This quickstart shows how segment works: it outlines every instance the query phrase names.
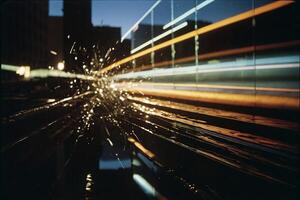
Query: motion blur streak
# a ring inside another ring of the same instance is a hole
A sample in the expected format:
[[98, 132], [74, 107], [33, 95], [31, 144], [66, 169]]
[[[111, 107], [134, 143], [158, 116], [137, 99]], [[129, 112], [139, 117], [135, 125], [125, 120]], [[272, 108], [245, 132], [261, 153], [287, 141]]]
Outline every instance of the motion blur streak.
[[141, 143], [137, 142], [136, 140], [131, 137], [130, 138], [129, 136], [128, 141], [135, 145], [138, 149], [150, 158], [154, 158], [155, 154], [150, 151], [144, 147]]
[[168, 46], [184, 41], [195, 36], [203, 34], [220, 28], [231, 24], [245, 20], [259, 15], [282, 7], [286, 6], [292, 3], [294, 3], [294, 1], [275, 1], [275, 2], [262, 6], [253, 10], [248, 11], [220, 21], [204, 27], [190, 32], [172, 39], [145, 50], [137, 53], [110, 65], [104, 69], [100, 70], [100, 73], [105, 73], [110, 70], [118, 66], [128, 62], [157, 50], [161, 49]]
[[[246, 53], [250, 53], [255, 51], [259, 52], [260, 51], [275, 49], [280, 48], [290, 47], [300, 45], [300, 40], [294, 40], [296, 41], [292, 41], [279, 43], [268, 44], [264, 45], [250, 46], [239, 48], [219, 51], [203, 54], [198, 55], [200, 60], [204, 61], [205, 60], [227, 56], [238, 55]], [[167, 66], [172, 64], [172, 63], [171, 59], [170, 61], [165, 61], [149, 65], [143, 65], [142, 67], [138, 67], [131, 70], [133, 71], [140, 71], [154, 68], [159, 67]], [[195, 56], [192, 56], [188, 57], [181, 58], [174, 60], [174, 64], [178, 64], [187, 62], [191, 62], [195, 60]]]
[[258, 95], [252, 96], [254, 95], [237, 94], [206, 92], [182, 91], [171, 90], [157, 89], [150, 89], [139, 87], [135, 88], [128, 88], [128, 92], [129, 91], [137, 93], [141, 93], [145, 95], [156, 96], [170, 98], [185, 100], [191, 100], [195, 101], [212, 103], [225, 104], [239, 106], [248, 106], [252, 107], [256, 106], [264, 108], [290, 109], [299, 109], [299, 103], [298, 99], [289, 97], [282, 97], [266, 95]]
[[286, 88], [272, 88], [262, 87], [258, 87], [234, 86], [219, 85], [201, 84], [197, 84], [179, 83], [155, 83], [147, 82], [143, 82], [141, 83], [135, 83], [137, 84], [132, 83], [130, 84], [134, 84], [136, 86], [140, 85], [144, 85], [149, 87], [154, 86], [162, 86], [177, 87], [181, 87], [190, 88], [193, 90], [192, 88], [206, 88], [223, 89], [242, 90], [250, 90], [266, 91], [270, 91], [277, 92], [275, 91], [284, 92], [300, 92], [300, 89], [294, 88], [296, 89]]
[[152, 99], [147, 99], [140, 97], [134, 97], [132, 96], [127, 98], [135, 102], [143, 103], [149, 105], [175, 109], [177, 110], [190, 112], [202, 114], [211, 116], [216, 117], [220, 117], [222, 118], [235, 120], [250, 123], [255, 123], [257, 124], [269, 126], [293, 130], [297, 131], [300, 127], [298, 123], [288, 121], [279, 119], [266, 117], [262, 116], [255, 116], [253, 119], [253, 115], [235, 112], [229, 111], [213, 108], [209, 108], [201, 106], [196, 106], [182, 103], [172, 102], [166, 100]]

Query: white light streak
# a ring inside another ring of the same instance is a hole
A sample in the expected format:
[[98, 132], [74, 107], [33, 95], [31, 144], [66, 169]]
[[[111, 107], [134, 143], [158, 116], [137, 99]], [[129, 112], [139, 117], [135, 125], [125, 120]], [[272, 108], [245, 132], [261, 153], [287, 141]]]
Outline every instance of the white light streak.
[[113, 142], [108, 138], [106, 138], [110, 145], [113, 146]]
[[183, 14], [171, 21], [165, 25], [164, 24], [163, 29], [166, 29], [171, 26], [177, 23], [183, 19], [194, 13], [197, 10], [199, 10], [204, 7], [213, 2], [215, 0], [207, 0], [199, 4], [195, 7], [189, 10]]
[[172, 68], [161, 70], [155, 70], [154, 69], [155, 73], [149, 71], [145, 71], [141, 73], [137, 72], [138, 73], [133, 73], [125, 74], [123, 74], [128, 76], [122, 76], [117, 78], [127, 78], [148, 77], [156, 77], [165, 76], [184, 75], [197, 73], [198, 74], [211, 73], [222, 72], [235, 71], [250, 70], [271, 69], [279, 69], [294, 68], [298, 68], [299, 64], [295, 63], [291, 63], [291, 64], [267, 65], [255, 66], [234, 67], [226, 68], [219, 68], [205, 69], [201, 70], [197, 69], [197, 66], [188, 67], [185, 67], [185, 71], [183, 68], [178, 68], [174, 69]]
[[131, 54], [132, 54], [140, 50], [154, 42], [155, 42], [165, 37], [170, 34], [175, 32], [183, 28], [189, 24], [186, 22], [185, 22], [181, 24], [161, 34], [146, 42], [132, 50], [131, 49]]
[[58, 53], [52, 50], [49, 52], [54, 55], [58, 55], [56, 54]]
[[1, 64], [1, 70], [12, 71], [16, 72], [19, 68], [19, 66], [15, 66], [11, 65]]
[[71, 54], [76, 43], [75, 41], [72, 45], [72, 46], [69, 53]]
[[122, 43], [123, 41], [130, 33], [133, 29], [137, 27], [140, 22], [145, 18], [146, 18], [149, 13], [162, 1], [160, 0], [159, 0], [155, 2], [149, 9], [136, 23], [122, 36], [121, 41]]
[[243, 61], [235, 62], [225, 62], [213, 64], [209, 64], [197, 65], [174, 68], [156, 69], [138, 72], [132, 72], [120, 75], [113, 77], [115, 79], [126, 78], [124, 79], [131, 78], [143, 78], [152, 77], [167, 76], [178, 75], [198, 73], [198, 74], [205, 73], [225, 72], [228, 71], [252, 70], [273, 69], [299, 68], [298, 56], [280, 56], [276, 57], [256, 59], [256, 65], [253, 65], [252, 60], [241, 62]]
[[152, 196], [152, 197], [156, 197], [158, 192], [155, 189], [149, 182], [140, 175], [138, 174], [133, 174], [133, 179], [141, 188], [146, 194]]

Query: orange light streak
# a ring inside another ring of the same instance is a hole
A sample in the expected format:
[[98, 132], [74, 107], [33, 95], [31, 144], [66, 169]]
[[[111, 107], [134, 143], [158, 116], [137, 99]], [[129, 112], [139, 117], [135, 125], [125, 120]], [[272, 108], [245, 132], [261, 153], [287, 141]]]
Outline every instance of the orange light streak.
[[128, 141], [133, 144], [141, 151], [150, 158], [152, 158], [156, 155], [153, 153], [149, 150], [144, 147], [141, 143], [137, 142], [134, 138], [130, 137], [129, 136]]
[[292, 3], [294, 3], [295, 2], [291, 0], [289, 1], [282, 1], [278, 0], [278, 1], [273, 2], [255, 9], [251, 10], [245, 12], [225, 19], [198, 29], [187, 33], [167, 41], [159, 44], [153, 47], [147, 49], [143, 51], [139, 52], [121, 60], [116, 62], [101, 70], [100, 69], [100, 73], [105, 73], [110, 70], [121, 65], [140, 57], [150, 53], [169, 46], [186, 40], [196, 36], [199, 35], [216, 30], [225, 26], [232, 24], [251, 18], [262, 14], [288, 5]]
[[[282, 48], [299, 45], [300, 44], [300, 40], [293, 40], [295, 41], [291, 41], [279, 43], [270, 44], [254, 46], [250, 46], [239, 48], [231, 49], [220, 51], [213, 52], [200, 55], [199, 54], [199, 59], [202, 61], [213, 58], [223, 57], [226, 56], [237, 55], [245, 53], [248, 53], [256, 51], [262, 51], [271, 49]], [[154, 66], [150, 65], [146, 65], [135, 68], [131, 71], [142, 71], [147, 69], [151, 69], [156, 67], [160, 67], [167, 66], [172, 64], [171, 60], [167, 61], [164, 61], [159, 63], [155, 63]], [[174, 60], [174, 64], [178, 64], [196, 60], [195, 59], [195, 56], [192, 56], [188, 57], [182, 58]]]
[[127, 88], [127, 91], [135, 93], [141, 93], [145, 95], [163, 97], [177, 99], [194, 101], [211, 103], [231, 105], [237, 106], [256, 107], [267, 108], [288, 109], [299, 110], [299, 101], [297, 98], [281, 96], [261, 95], [258, 94], [254, 95], [225, 93], [219, 92], [212, 92], [190, 91], [167, 90], [161, 89], [151, 89], [139, 87], [134, 88]]

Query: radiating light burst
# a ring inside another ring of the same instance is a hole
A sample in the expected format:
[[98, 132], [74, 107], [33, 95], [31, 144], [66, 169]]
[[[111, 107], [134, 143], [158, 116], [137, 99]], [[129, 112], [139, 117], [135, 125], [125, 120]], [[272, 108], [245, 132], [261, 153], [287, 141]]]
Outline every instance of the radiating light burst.
[[[104, 54], [99, 45], [92, 45], [91, 49], [79, 47], [73, 44], [70, 53], [81, 68], [80, 70], [84, 73], [84, 75], [93, 77], [93, 79], [86, 81], [79, 79], [74, 79], [70, 80], [69, 85], [70, 90], [74, 90], [76, 95], [89, 91], [93, 95], [85, 99], [80, 111], [81, 117], [78, 127], [76, 127], [76, 132], [79, 134], [85, 134], [95, 123], [100, 122], [113, 124], [115, 126], [120, 128], [121, 132], [127, 135], [126, 131], [121, 131], [123, 130], [120, 125], [122, 117], [125, 117], [129, 110], [133, 110], [133, 105], [126, 101], [131, 94], [125, 89], [117, 86], [112, 78], [113, 73], [105, 74], [98, 74], [99, 70], [103, 68], [105, 64], [116, 61], [114, 52], [116, 51], [117, 47], [110, 47]], [[86, 54], [90, 50], [91, 54]], [[119, 44], [118, 40], [115, 45]]]

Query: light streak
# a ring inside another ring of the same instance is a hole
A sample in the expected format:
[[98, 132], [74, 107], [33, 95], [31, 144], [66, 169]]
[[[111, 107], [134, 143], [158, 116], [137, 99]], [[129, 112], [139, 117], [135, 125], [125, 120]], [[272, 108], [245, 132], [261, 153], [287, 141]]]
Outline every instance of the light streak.
[[296, 131], [300, 129], [300, 124], [293, 122], [280, 119], [272, 118], [263, 116], [255, 115], [255, 117], [251, 114], [237, 112], [224, 110], [215, 108], [211, 108], [203, 106], [197, 106], [185, 103], [173, 102], [174, 101], [155, 99], [148, 99], [146, 102], [144, 97], [130, 97], [127, 99], [137, 102], [151, 106], [158, 106], [178, 110], [205, 115], [222, 118], [250, 123], [260, 124], [261, 125], [287, 129]]
[[207, 0], [199, 4], [195, 7], [189, 10], [180, 16], [171, 21], [165, 25], [164, 24], [163, 29], [166, 29], [171, 26], [175, 24], [192, 14], [198, 10], [199, 10], [204, 7], [213, 2], [215, 0]]
[[79, 74], [67, 72], [62, 71], [58, 70], [53, 70], [41, 69], [31, 70], [29, 78], [39, 78], [54, 77], [71, 78], [76, 78], [84, 80], [96, 80], [96, 77], [88, 75], [83, 74]]
[[138, 174], [133, 174], [133, 179], [141, 188], [146, 194], [152, 196], [152, 197], [156, 197], [157, 195], [157, 191], [155, 189], [148, 181]]
[[279, 140], [271, 140], [263, 136], [256, 135], [246, 132], [227, 128], [218, 126], [216, 126], [213, 124], [199, 122], [198, 120], [194, 120], [184, 115], [170, 112], [158, 109], [154, 112], [148, 109], [149, 108], [144, 109], [140, 109], [140, 104], [133, 103], [136, 108], [145, 113], [150, 115], [155, 116], [169, 120], [173, 122], [177, 122], [202, 129], [208, 130], [214, 132], [210, 134], [232, 142], [237, 142], [240, 144], [250, 145], [249, 144], [257, 146], [271, 148], [275, 150], [285, 150], [291, 152], [297, 152], [297, 148]]
[[54, 55], [58, 55], [56, 54], [58, 53], [52, 50], [49, 52]]
[[170, 34], [175, 32], [187, 26], [188, 24], [189, 23], [185, 22], [181, 24], [161, 34], [148, 41], [144, 43], [132, 50], [131, 49], [131, 54], [132, 54], [140, 50], [154, 42], [155, 42], [165, 37]]
[[120, 60], [100, 70], [100, 73], [105, 73], [108, 71], [112, 70], [114, 68], [133, 60], [137, 58], [141, 57], [150, 53], [169, 46], [186, 40], [190, 38], [216, 30], [225, 26], [226, 26], [251, 18], [262, 14], [288, 5], [293, 3], [295, 2], [291, 0], [289, 1], [276, 1], [265, 5], [245, 12], [225, 19], [217, 22], [198, 29], [182, 35], [167, 41], [159, 44], [153, 47], [148, 48], [143, 51], [139, 52], [128, 57]]
[[127, 91], [140, 93], [141, 91], [145, 95], [153, 96], [170, 98], [184, 100], [221, 104], [238, 106], [253, 107], [269, 108], [282, 109], [290, 109], [299, 110], [299, 100], [296, 98], [281, 96], [262, 95], [256, 94], [257, 95], [239, 94], [234, 94], [222, 92], [208, 92], [176, 90], [170, 90], [150, 88], [136, 87], [134, 88], [127, 88]]
[[72, 46], [69, 53], [72, 54], [73, 49], [76, 43], [75, 41], [72, 45]]
[[155, 154], [149, 150], [144, 147], [141, 143], [137, 142], [134, 138], [130, 137], [129, 136], [128, 141], [133, 144], [142, 152], [150, 158], [154, 158], [155, 156]]
[[153, 86], [157, 88], [162, 87], [168, 87], [172, 88], [177, 87], [192, 88], [205, 88], [222, 89], [241, 90], [253, 90], [262, 91], [281, 92], [300, 92], [300, 89], [288, 88], [275, 88], [265, 87], [261, 87], [237, 86], [222, 85], [202, 84], [198, 84], [178, 83], [167, 83], [147, 82], [143, 82], [136, 85], [140, 87], [144, 85], [147, 86]]
[[110, 145], [113, 146], [113, 142], [108, 138], [106, 138]]
[[11, 65], [1, 64], [1, 70], [11, 71], [16, 72], [20, 67], [21, 66], [17, 66]]
[[158, 69], [143, 71], [136, 72], [132, 72], [115, 76], [114, 79], [127, 78], [138, 78], [143, 77], [141, 78], [155, 77], [168, 76], [188, 74], [198, 74], [211, 73], [231, 71], [252, 70], [274, 69], [278, 69], [299, 68], [299, 61], [298, 63], [299, 56], [295, 55], [289, 55], [287, 56], [282, 56], [263, 58], [256, 58], [256, 66], [251, 59], [238, 62], [225, 62], [213, 64], [208, 64], [188, 66], [173, 68]]
[[144, 13], [144, 14], [132, 27], [122, 36], [121, 41], [122, 43], [123, 41], [130, 33], [134, 28], [138, 26], [139, 23], [143, 21], [145, 17], [147, 17], [148, 14], [162, 1], [160, 0], [156, 1], [149, 9], [149, 10]]
[[[231, 49], [219, 51], [203, 54], [198, 55], [200, 60], [203, 61], [209, 59], [228, 56], [235, 55], [237, 55], [245, 53], [250, 53], [256, 51], [262, 51], [272, 49], [287, 47], [299, 45], [300, 44], [300, 40], [295, 40], [291, 41], [279, 43], [268, 44], [264, 45], [248, 46], [240, 48]], [[165, 61], [157, 63], [154, 64], [154, 66], [150, 65], [144, 65], [141, 67], [135, 68], [131, 71], [139, 71], [147, 69], [155, 68], [163, 66], [171, 65], [172, 61], [170, 59], [169, 61]], [[173, 64], [178, 64], [196, 60], [195, 59], [195, 56], [189, 56], [191, 57], [180, 58], [175, 60]]]

